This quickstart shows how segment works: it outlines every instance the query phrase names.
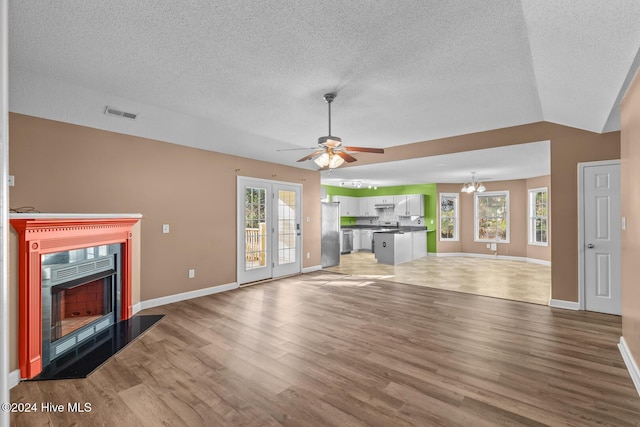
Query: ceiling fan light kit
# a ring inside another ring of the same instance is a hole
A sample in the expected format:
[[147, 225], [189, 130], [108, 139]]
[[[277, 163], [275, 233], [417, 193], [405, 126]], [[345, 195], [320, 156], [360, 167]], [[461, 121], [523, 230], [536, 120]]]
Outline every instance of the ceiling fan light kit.
[[321, 168], [326, 168], [333, 169], [338, 167], [346, 162], [350, 163], [358, 160], [347, 152], [350, 151], [357, 152], [384, 153], [384, 149], [363, 147], [342, 146], [342, 139], [336, 136], [331, 135], [331, 104], [336, 97], [336, 93], [326, 93], [324, 99], [328, 105], [328, 135], [318, 138], [318, 150], [298, 160], [299, 163], [311, 159]]

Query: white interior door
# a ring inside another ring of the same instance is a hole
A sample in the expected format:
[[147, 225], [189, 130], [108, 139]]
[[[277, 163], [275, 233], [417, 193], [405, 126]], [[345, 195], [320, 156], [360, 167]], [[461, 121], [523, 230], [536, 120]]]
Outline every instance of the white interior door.
[[238, 240], [238, 260], [237, 277], [239, 285], [301, 272], [301, 185], [289, 184], [266, 180], [238, 177], [237, 196], [238, 216], [237, 220]]
[[583, 202], [584, 216], [582, 245], [584, 276], [584, 308], [589, 311], [594, 311], [611, 314], [621, 315], [621, 224], [620, 201], [620, 164], [599, 164], [583, 167]]

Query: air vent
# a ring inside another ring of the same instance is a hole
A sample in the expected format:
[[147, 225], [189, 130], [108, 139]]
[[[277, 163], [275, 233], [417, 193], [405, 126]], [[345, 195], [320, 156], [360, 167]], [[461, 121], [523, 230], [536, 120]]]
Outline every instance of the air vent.
[[138, 114], [122, 111], [113, 107], [107, 106], [106, 107], [104, 113], [108, 115], [118, 116], [121, 117], [129, 119], [134, 120], [136, 119]]

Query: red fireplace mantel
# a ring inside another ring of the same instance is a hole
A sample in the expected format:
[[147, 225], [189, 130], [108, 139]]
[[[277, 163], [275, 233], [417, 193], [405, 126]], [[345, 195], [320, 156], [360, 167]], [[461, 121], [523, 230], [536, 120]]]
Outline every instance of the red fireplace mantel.
[[18, 253], [19, 304], [18, 308], [19, 328], [19, 365], [22, 378], [33, 378], [42, 371], [42, 312], [41, 255], [51, 253], [115, 243], [122, 243], [121, 300], [122, 305], [121, 320], [132, 317], [131, 276], [132, 254], [132, 228], [142, 215], [132, 214], [11, 214], [10, 223], [18, 233], [19, 242]]

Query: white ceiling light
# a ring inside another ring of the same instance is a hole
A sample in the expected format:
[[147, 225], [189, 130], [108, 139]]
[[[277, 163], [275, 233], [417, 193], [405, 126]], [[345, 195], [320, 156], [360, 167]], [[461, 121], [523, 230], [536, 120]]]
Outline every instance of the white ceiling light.
[[475, 175], [476, 172], [471, 172], [472, 177], [470, 182], [465, 183], [461, 190], [461, 192], [468, 193], [472, 193], [476, 191], [479, 192], [483, 192], [487, 189], [486, 188], [483, 184], [483, 183], [476, 180]]

